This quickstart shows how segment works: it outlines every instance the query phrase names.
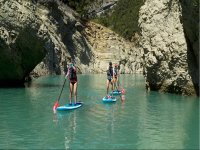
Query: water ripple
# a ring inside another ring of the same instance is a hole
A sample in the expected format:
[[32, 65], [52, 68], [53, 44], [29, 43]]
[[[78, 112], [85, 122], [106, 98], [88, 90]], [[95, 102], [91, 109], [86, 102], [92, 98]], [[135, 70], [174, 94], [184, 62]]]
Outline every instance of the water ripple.
[[[103, 103], [101, 99], [105, 96], [106, 90], [106, 76], [102, 75], [79, 75], [78, 99], [84, 102], [83, 106], [75, 110], [53, 114], [52, 109], [59, 95], [63, 81], [63, 76], [43, 77], [36, 80], [27, 88], [12, 88], [0, 89], [0, 101], [1, 105], [0, 114], [0, 147], [3, 149], [164, 149], [194, 149], [199, 147], [199, 136], [197, 131], [199, 130], [199, 102], [198, 98], [186, 97], [170, 94], [162, 94], [155, 92], [146, 93], [144, 89], [144, 80], [142, 76], [132, 75], [122, 75], [120, 79], [121, 83], [127, 92], [125, 101], [123, 103], [117, 95], [117, 102], [110, 104]], [[66, 85], [61, 96], [60, 105], [64, 105], [68, 102], [69, 90], [67, 85]]]

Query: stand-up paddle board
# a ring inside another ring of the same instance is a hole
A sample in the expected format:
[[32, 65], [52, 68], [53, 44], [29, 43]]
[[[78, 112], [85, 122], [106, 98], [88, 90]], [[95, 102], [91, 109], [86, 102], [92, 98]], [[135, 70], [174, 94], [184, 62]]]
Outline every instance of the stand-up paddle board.
[[102, 99], [103, 101], [104, 102], [116, 102], [116, 98], [111, 96], [106, 96]]
[[83, 103], [81, 102], [77, 102], [76, 104], [72, 103], [73, 104], [68, 104], [61, 106], [57, 107], [57, 110], [70, 110], [75, 109], [81, 107]]
[[114, 92], [110, 92], [110, 94], [117, 95], [121, 94], [121, 91], [117, 90], [112, 91]]

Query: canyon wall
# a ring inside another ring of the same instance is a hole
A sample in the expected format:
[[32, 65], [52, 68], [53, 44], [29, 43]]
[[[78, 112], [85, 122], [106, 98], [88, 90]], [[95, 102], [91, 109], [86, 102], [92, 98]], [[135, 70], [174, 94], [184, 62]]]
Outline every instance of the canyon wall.
[[[140, 44], [144, 52], [143, 58], [144, 60], [144, 72], [146, 83], [147, 89], [167, 92], [188, 95], [198, 95], [199, 88], [198, 71], [199, 73], [198, 64], [198, 58], [199, 54], [197, 41], [198, 37], [193, 35], [198, 31], [196, 25], [192, 25], [190, 21], [183, 21], [186, 19], [192, 18], [192, 14], [191, 16], [184, 17], [184, 12], [186, 8], [183, 7], [185, 3], [182, 6], [179, 0], [156, 0], [152, 1], [150, 0], [146, 0], [145, 4], [141, 7], [140, 12], [140, 17], [139, 22], [141, 30], [141, 37]], [[196, 26], [195, 27], [192, 32], [192, 26]], [[198, 24], [198, 20], [194, 23]], [[194, 42], [187, 42], [191, 40]]]

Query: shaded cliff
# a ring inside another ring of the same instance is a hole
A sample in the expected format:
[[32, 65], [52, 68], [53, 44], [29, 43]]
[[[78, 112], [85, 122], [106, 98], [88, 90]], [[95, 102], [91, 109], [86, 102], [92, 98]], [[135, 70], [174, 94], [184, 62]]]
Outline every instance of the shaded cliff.
[[0, 86], [4, 86], [15, 85], [23, 84], [25, 78], [44, 57], [45, 55], [45, 46], [47, 39], [45, 33], [40, 28], [40, 19], [38, 22], [36, 19], [36, 12], [35, 14], [36, 7], [28, 1], [24, 1], [23, 4], [21, 0], [11, 2], [7, 1], [1, 1], [0, 2]]
[[192, 1], [184, 0], [180, 0], [180, 2], [182, 9], [182, 18], [181, 18], [183, 25], [184, 32], [187, 44], [187, 55], [188, 67], [189, 73], [192, 78], [192, 81], [196, 91], [197, 95], [199, 95], [199, 0], [190, 0]]
[[18, 85], [22, 85], [31, 72], [31, 76], [38, 76], [52, 74], [62, 74], [64, 68], [67, 64], [67, 59], [71, 57], [76, 61], [79, 70], [81, 73], [81, 67], [89, 64], [92, 59], [92, 53], [85, 38], [82, 34], [83, 27], [79, 21], [78, 14], [58, 0], [39, 0], [35, 1], [29, 0], [5, 1], [1, 0], [0, 3], [0, 64], [0, 86]]
[[[152, 1], [150, 0], [146, 0], [145, 4], [141, 7], [140, 12], [140, 17], [139, 21], [142, 34], [140, 44], [144, 52], [144, 73], [146, 81], [146, 87], [151, 90], [156, 90], [173, 93], [189, 95], [198, 95], [198, 71], [199, 73], [198, 64], [198, 46], [197, 42], [198, 36], [195, 32], [196, 32], [198, 23], [198, 17], [195, 22], [187, 18], [193, 18], [194, 14], [189, 12], [190, 16], [184, 17], [186, 10], [192, 12], [189, 1], [182, 1], [181, 6], [179, 0], [166, 0], [162, 1], [156, 0]], [[194, 25], [196, 29], [192, 29]], [[195, 24], [191, 24], [192, 21]], [[185, 34], [183, 33], [185, 28]]]

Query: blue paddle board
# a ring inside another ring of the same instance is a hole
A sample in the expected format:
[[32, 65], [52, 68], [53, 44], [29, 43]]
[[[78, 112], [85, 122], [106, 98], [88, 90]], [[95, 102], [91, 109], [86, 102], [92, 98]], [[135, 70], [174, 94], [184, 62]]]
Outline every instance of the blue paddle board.
[[113, 90], [115, 91], [109, 93], [112, 94], [113, 93], [113, 95], [117, 95], [121, 94], [121, 91], [118, 90]]
[[106, 96], [102, 99], [104, 103], [105, 102], [116, 102], [116, 98], [115, 97], [111, 97], [110, 95], [110, 97]]
[[57, 110], [70, 110], [75, 109], [81, 107], [83, 103], [81, 102], [77, 102], [76, 104], [72, 103], [73, 104], [65, 104], [67, 105], [57, 107]]

